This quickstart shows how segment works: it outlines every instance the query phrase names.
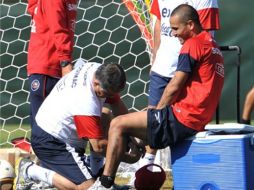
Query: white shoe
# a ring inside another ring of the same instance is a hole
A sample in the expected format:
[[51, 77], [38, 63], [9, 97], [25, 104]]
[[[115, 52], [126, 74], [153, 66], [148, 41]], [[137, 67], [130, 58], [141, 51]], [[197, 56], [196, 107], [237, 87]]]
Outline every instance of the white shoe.
[[31, 186], [30, 190], [55, 190], [53, 189], [57, 190], [52, 186], [51, 186], [46, 183], [41, 181], [42, 182], [36, 183], [35, 183]]
[[90, 187], [89, 186], [88, 190], [127, 190], [131, 189], [130, 186], [123, 185], [123, 186], [115, 184], [111, 187], [109, 188], [107, 188], [102, 185], [100, 180], [99, 179], [98, 177], [94, 184]]
[[134, 185], [136, 179], [134, 171], [133, 174], [130, 175], [130, 177], [129, 181], [127, 185], [128, 185], [133, 188], [135, 187], [135, 183]]
[[88, 190], [111, 190], [109, 189], [113, 190], [112, 186], [111, 188], [107, 188], [102, 185], [100, 180], [99, 179], [98, 177], [94, 184], [90, 187], [89, 186]]
[[18, 190], [31, 190], [31, 188], [34, 183], [33, 181], [28, 178], [26, 174], [27, 170], [27, 168], [34, 164], [33, 162], [28, 159], [23, 158], [19, 158], [17, 161], [15, 168], [16, 177], [14, 181], [13, 189]]

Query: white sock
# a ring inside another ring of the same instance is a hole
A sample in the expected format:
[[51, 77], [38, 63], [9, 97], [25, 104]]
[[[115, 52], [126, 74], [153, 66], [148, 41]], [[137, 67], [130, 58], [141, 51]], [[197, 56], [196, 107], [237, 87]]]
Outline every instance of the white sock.
[[34, 164], [29, 167], [28, 166], [27, 172], [28, 178], [30, 178], [34, 180], [35, 181], [42, 181], [46, 183], [50, 186], [54, 185], [53, 184], [53, 176], [55, 173], [54, 171], [44, 168], [35, 164]]
[[154, 161], [154, 164], [161, 165], [161, 150], [157, 150]]
[[99, 154], [94, 152], [95, 151], [91, 151], [90, 154], [90, 164], [91, 170], [93, 175], [96, 175], [103, 166], [104, 164], [104, 158], [103, 156]]
[[142, 167], [148, 164], [154, 163], [155, 157], [155, 155], [148, 153], [146, 153], [144, 157], [139, 160], [139, 166]]

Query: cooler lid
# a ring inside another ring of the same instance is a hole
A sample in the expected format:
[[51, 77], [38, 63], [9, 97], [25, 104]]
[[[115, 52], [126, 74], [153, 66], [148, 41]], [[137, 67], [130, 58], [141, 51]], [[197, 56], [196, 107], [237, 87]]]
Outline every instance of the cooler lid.
[[209, 124], [205, 126], [205, 130], [206, 130], [218, 133], [220, 132], [229, 133], [253, 133], [254, 131], [254, 126], [244, 124], [234, 123], [225, 123], [223, 124]]

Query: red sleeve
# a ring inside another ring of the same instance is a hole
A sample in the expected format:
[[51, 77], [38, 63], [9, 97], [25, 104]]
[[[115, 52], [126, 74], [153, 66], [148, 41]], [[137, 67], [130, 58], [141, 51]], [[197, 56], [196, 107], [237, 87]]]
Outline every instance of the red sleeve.
[[97, 139], [101, 139], [103, 136], [102, 127], [101, 129], [100, 122], [100, 117], [98, 116], [83, 116], [77, 115], [79, 116], [74, 116], [74, 122], [76, 126], [77, 130], [78, 137], [80, 138]]
[[53, 39], [56, 47], [56, 50], [58, 54], [59, 60], [66, 60], [71, 61], [71, 57], [73, 49], [74, 30], [76, 19], [76, 11], [75, 4], [70, 3], [75, 1], [52, 0], [46, 0], [44, 5], [46, 10], [48, 10], [44, 13], [47, 15], [50, 31], [54, 37]]
[[33, 16], [35, 7], [36, 7], [37, 3], [38, 0], [28, 0], [28, 5], [27, 10], [30, 15]]
[[112, 104], [119, 102], [120, 98], [120, 96], [121, 95], [117, 94], [115, 96], [108, 98], [106, 98], [105, 103]]
[[203, 29], [208, 30], [216, 30], [220, 29], [219, 14], [219, 9], [217, 8], [207, 8], [199, 10], [198, 11], [198, 12], [201, 24], [203, 28]]
[[160, 10], [159, 7], [158, 0], [153, 0], [151, 7], [150, 13], [154, 15], [160, 20], [161, 20]]

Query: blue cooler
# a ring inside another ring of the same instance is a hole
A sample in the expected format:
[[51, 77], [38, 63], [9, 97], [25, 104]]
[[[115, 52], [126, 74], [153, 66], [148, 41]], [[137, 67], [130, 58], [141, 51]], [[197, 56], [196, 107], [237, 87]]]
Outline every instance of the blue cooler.
[[240, 124], [225, 124], [221, 125], [210, 125], [206, 127], [209, 131], [199, 133], [194, 137], [186, 139], [184, 142], [180, 143], [175, 147], [171, 149], [172, 153], [172, 167], [174, 186], [174, 190], [254, 190], [254, 127]]

